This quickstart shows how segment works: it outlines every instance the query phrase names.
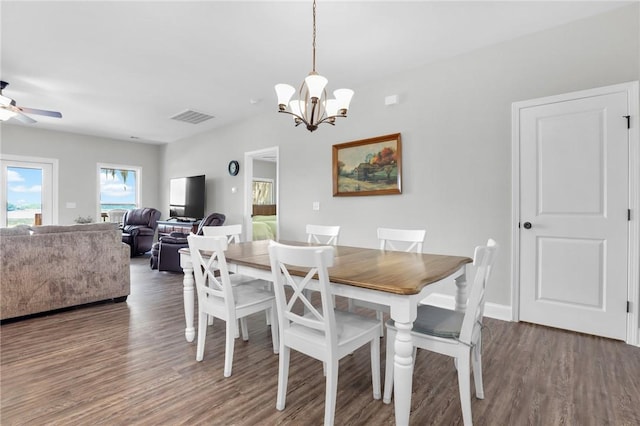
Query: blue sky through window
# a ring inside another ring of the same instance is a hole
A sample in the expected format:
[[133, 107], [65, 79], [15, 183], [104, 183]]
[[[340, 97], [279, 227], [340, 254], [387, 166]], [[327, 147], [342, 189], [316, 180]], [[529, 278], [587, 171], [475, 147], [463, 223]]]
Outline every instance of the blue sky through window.
[[41, 206], [42, 200], [42, 170], [37, 168], [7, 167], [7, 203], [12, 204], [17, 207], [35, 206]]
[[100, 176], [100, 198], [101, 204], [126, 205], [135, 205], [136, 201], [136, 173], [132, 170], [128, 170], [126, 182], [118, 169], [113, 176], [109, 169], [101, 169]]

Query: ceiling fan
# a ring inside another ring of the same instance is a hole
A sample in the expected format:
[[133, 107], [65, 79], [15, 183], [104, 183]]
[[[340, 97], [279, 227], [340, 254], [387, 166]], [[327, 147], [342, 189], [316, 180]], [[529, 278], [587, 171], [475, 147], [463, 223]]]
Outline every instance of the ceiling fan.
[[32, 124], [37, 122], [37, 121], [24, 114], [33, 114], [59, 118], [63, 117], [60, 112], [29, 108], [16, 105], [16, 101], [3, 95], [2, 92], [9, 83], [4, 81], [0, 81], [0, 121], [5, 121], [11, 118], [14, 118], [26, 124]]

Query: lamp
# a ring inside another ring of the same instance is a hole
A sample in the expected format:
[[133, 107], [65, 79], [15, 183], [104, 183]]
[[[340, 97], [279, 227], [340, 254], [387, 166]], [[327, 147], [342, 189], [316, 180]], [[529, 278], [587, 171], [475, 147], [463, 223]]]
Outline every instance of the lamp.
[[315, 68], [316, 58], [316, 0], [313, 0], [313, 41], [312, 45], [313, 53], [313, 69], [304, 80], [299, 91], [299, 99], [290, 100], [297, 89], [287, 84], [277, 84], [275, 88], [278, 98], [278, 112], [292, 115], [296, 126], [304, 123], [307, 129], [312, 132], [317, 129], [319, 124], [326, 123], [334, 125], [337, 117], [346, 117], [350, 102], [354, 92], [349, 89], [338, 89], [333, 92], [335, 99], [327, 99], [326, 87], [328, 80], [317, 73]]

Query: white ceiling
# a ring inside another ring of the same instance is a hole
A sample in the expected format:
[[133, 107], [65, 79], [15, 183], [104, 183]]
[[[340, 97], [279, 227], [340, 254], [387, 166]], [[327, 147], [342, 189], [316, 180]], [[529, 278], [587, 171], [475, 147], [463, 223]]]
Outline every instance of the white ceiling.
[[[63, 119], [32, 115], [38, 122], [33, 127], [153, 143], [166, 143], [219, 127], [255, 114], [272, 112], [277, 120], [274, 84], [283, 82], [298, 86], [311, 69], [311, 42], [312, 12], [311, 1], [43, 1], [39, 2], [0, 0], [1, 37], [0, 78], [10, 83], [3, 94], [16, 100], [18, 106], [61, 111]], [[339, 1], [319, 0], [317, 8], [317, 71], [329, 79], [328, 89], [348, 87], [358, 91], [358, 87], [403, 69], [409, 69], [610, 10], [634, 2], [598, 1], [539, 2], [431, 1]], [[168, 119], [188, 109], [210, 114], [216, 118], [195, 125]], [[5, 124], [24, 125], [11, 120]]]

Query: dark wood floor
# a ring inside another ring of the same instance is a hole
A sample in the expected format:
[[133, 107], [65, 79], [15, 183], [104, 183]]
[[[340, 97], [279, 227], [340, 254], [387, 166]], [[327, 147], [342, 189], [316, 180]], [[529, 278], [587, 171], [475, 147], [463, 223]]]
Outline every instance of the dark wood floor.
[[[278, 357], [272, 353], [270, 334], [261, 314], [250, 319], [250, 342], [236, 341], [233, 376], [223, 378], [224, 327], [209, 328], [204, 362], [195, 362], [195, 344], [184, 340], [182, 275], [150, 271], [147, 258], [137, 258], [132, 261], [132, 293], [127, 303], [99, 305], [1, 325], [0, 425], [86, 425], [90, 424], [195, 425], [322, 425], [324, 409], [324, 380], [321, 363], [293, 352], [286, 409], [281, 412], [275, 409]], [[485, 400], [472, 399], [473, 418], [476, 425], [640, 425], [640, 349], [621, 342], [532, 325], [487, 319], [484, 340]], [[415, 365], [411, 425], [462, 424], [455, 368], [449, 358], [420, 351]], [[336, 425], [393, 425], [393, 406], [372, 399], [368, 348], [361, 349], [340, 362]], [[384, 340], [381, 340], [382, 360], [384, 366]]]

